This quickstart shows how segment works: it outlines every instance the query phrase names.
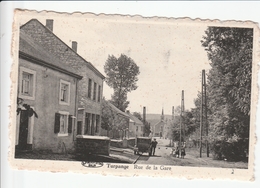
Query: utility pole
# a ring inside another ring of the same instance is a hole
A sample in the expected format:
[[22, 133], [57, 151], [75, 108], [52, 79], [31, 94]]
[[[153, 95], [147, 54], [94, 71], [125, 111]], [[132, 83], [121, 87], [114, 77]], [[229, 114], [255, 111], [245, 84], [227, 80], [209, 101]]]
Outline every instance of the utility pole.
[[144, 105], [143, 110], [143, 121], [144, 129], [145, 131], [146, 123], [146, 107]]
[[[181, 119], [183, 119], [184, 111], [185, 110], [184, 105], [184, 90], [182, 90], [182, 96], [181, 111]], [[185, 122], [184, 124], [182, 120], [183, 128], [183, 142], [185, 142]]]
[[206, 147], [207, 157], [209, 157], [209, 152], [208, 137], [208, 127], [207, 112], [207, 100], [206, 87], [206, 83], [205, 70], [203, 70], [204, 86], [204, 99], [205, 115], [205, 124], [206, 132], [205, 130], [206, 134]]
[[[201, 97], [201, 104], [200, 121], [200, 157], [202, 157], [202, 138], [203, 130], [205, 129], [206, 147], [207, 158], [208, 156], [209, 158], [209, 154], [208, 137], [208, 129], [207, 112], [207, 106], [206, 85], [205, 70], [202, 70], [202, 80]], [[205, 122], [205, 126], [204, 128], [204, 124]]]
[[203, 70], [202, 72], [202, 83], [201, 87], [202, 85], [201, 89], [202, 93], [201, 91], [201, 102], [200, 117], [200, 159], [202, 156], [202, 135], [203, 121]]
[[174, 106], [172, 106], [172, 121], [174, 121]]
[[[182, 129], [183, 119], [182, 121], [183, 117], [182, 118], [184, 111], [184, 90], [182, 90], [181, 106], [180, 123], [180, 145], [181, 147], [182, 137]], [[183, 141], [185, 141], [185, 125], [183, 125], [184, 129], [183, 136]]]
[[170, 146], [174, 145], [173, 144], [173, 136], [174, 122], [174, 106], [172, 106], [172, 125], [171, 132], [170, 136], [171, 134], [170, 142]]
[[181, 110], [180, 119], [180, 140], [179, 147], [181, 147], [181, 143], [182, 133], [182, 112]]

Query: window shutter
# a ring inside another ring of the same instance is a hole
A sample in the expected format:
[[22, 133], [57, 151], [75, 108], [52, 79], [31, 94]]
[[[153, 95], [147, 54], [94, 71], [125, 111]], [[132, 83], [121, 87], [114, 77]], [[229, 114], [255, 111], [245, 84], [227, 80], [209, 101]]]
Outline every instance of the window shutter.
[[68, 133], [72, 133], [72, 115], [69, 115], [68, 129]]
[[60, 132], [60, 114], [59, 113], [55, 113], [55, 118], [54, 131], [55, 135], [56, 134]]

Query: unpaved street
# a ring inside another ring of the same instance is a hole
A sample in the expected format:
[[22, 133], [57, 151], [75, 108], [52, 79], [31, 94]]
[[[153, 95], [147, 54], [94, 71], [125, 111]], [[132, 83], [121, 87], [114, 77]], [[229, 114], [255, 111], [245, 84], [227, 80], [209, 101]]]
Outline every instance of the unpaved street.
[[155, 156], [150, 156], [146, 153], [145, 153], [141, 156], [139, 158], [136, 162], [136, 164], [148, 164], [163, 165], [184, 166], [208, 167], [212, 167], [233, 168], [247, 168], [248, 164], [249, 163], [241, 162], [231, 162], [219, 160], [213, 160], [211, 156], [207, 158], [205, 153], [203, 153], [202, 158], [199, 158], [199, 149], [197, 148], [186, 148], [186, 155], [184, 159], [173, 157], [171, 154], [171, 147], [167, 147], [167, 146], [170, 142], [169, 140], [161, 139], [157, 138], [157, 140], [158, 144], [156, 149]]

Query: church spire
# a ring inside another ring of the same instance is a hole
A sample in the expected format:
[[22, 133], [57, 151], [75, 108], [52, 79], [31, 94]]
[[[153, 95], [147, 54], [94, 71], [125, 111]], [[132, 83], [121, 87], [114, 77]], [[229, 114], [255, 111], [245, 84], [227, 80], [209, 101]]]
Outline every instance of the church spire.
[[164, 121], [164, 109], [162, 108], [161, 122], [162, 121]]

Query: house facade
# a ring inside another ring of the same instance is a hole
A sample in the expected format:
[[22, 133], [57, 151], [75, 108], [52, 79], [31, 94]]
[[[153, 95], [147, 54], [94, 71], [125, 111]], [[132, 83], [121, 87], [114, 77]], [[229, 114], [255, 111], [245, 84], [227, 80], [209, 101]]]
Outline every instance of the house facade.
[[46, 25], [44, 25], [37, 20], [36, 19], [32, 19], [19, 28], [28, 34], [31, 37], [38, 43], [42, 45], [48, 52], [53, 54], [66, 66], [72, 71], [78, 74], [78, 75], [82, 75], [82, 79], [78, 83], [77, 87], [78, 91], [77, 104], [78, 115], [76, 124], [76, 134], [81, 135], [100, 135], [101, 127], [101, 101], [103, 90], [103, 82], [105, 77], [89, 62], [87, 61], [78, 54], [77, 51], [78, 46], [76, 41], [72, 42], [71, 46], [69, 46], [53, 33], [54, 26], [54, 22], [51, 18], [46, 20]]
[[103, 98], [102, 105], [102, 118], [103, 128], [101, 128], [101, 135], [110, 137], [112, 139], [118, 139], [129, 138], [129, 128], [130, 118], [128, 114], [122, 111], [109, 102], [104, 99]]
[[128, 111], [127, 110], [127, 114], [128, 114], [130, 118], [129, 125], [129, 137], [140, 137], [144, 136], [144, 126], [143, 122], [138, 119], [138, 118], [133, 115]]
[[172, 133], [173, 121], [166, 118], [164, 126], [162, 135], [163, 137], [163, 138], [167, 139], [171, 139], [172, 135]]
[[157, 123], [153, 124], [151, 127], [152, 136], [155, 137], [163, 137], [163, 134], [165, 125], [164, 114], [163, 110], [162, 109], [161, 120]]
[[[77, 98], [78, 94], [77, 89], [79, 81], [82, 77], [65, 65], [51, 53], [45, 50], [42, 45], [33, 40], [33, 39], [22, 30], [20, 31], [19, 46], [19, 52], [18, 97], [19, 104], [17, 107], [20, 111], [17, 110], [16, 133], [16, 141], [15, 139], [16, 150], [29, 150], [33, 149], [44, 150], [50, 150], [57, 153], [73, 150], [74, 146], [74, 142], [76, 135], [76, 120], [78, 108]], [[29, 105], [31, 109], [25, 109]], [[32, 113], [33, 109], [36, 113]]]

